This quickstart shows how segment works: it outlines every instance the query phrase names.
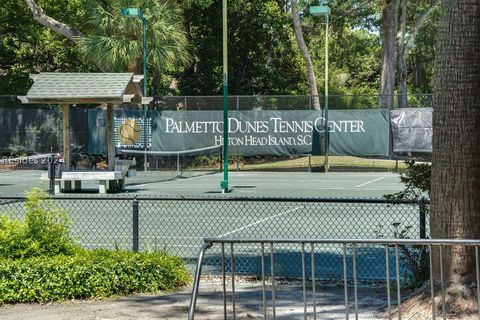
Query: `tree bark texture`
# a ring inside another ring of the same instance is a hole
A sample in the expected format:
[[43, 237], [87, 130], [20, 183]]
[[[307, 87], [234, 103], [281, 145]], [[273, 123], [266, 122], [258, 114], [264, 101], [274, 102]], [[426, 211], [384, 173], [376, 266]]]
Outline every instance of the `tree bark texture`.
[[[434, 84], [433, 143], [431, 205], [430, 224], [432, 238], [480, 239], [480, 2], [476, 0], [444, 0], [442, 3], [436, 55]], [[471, 284], [475, 278], [475, 257], [473, 250], [462, 247], [453, 247], [452, 249], [444, 248], [444, 265], [445, 279], [452, 284]], [[437, 251], [434, 250], [434, 277], [439, 278], [439, 263]]]
[[382, 6], [382, 14], [380, 30], [380, 38], [382, 44], [381, 57], [381, 73], [380, 96], [380, 108], [393, 109], [394, 105], [394, 94], [396, 74], [397, 64], [397, 34], [398, 16], [399, 0], [384, 0]]
[[83, 37], [83, 34], [76, 29], [68, 25], [58, 21], [52, 18], [45, 14], [42, 8], [38, 6], [34, 0], [26, 0], [26, 2], [31, 11], [33, 15], [34, 20], [35, 20], [44, 26], [51, 29], [56, 32], [65, 36], [75, 43], [77, 43], [79, 39]]
[[292, 7], [291, 8], [294, 27], [296, 41], [306, 65], [307, 71], [307, 76], [310, 88], [310, 93], [312, 96], [312, 100], [314, 109], [320, 110], [320, 103], [318, 95], [318, 91], [315, 73], [313, 67], [310, 54], [308, 49], [304, 40], [301, 24], [300, 18], [297, 7], [297, 0], [291, 0]]

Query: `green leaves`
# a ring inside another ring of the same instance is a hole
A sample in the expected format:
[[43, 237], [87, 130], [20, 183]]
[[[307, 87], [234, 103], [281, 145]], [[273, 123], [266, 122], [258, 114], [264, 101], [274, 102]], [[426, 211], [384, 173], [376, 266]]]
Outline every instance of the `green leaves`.
[[52, 257], [43, 256], [25, 259], [8, 259], [0, 261], [0, 303], [11, 303], [42, 302], [71, 299], [96, 298], [102, 298], [114, 295], [123, 295], [142, 292], [157, 292], [161, 290], [171, 290], [184, 285], [190, 281], [190, 276], [181, 259], [158, 252], [150, 253], [136, 253], [123, 251], [94, 250], [90, 251], [82, 250], [72, 256], [59, 255]]
[[62, 208], [58, 208], [53, 201], [49, 200], [44, 192], [39, 189], [35, 189], [27, 195], [24, 222], [0, 215], [0, 303], [39, 302], [70, 299], [99, 298], [115, 295], [123, 295], [136, 292], [155, 292], [161, 290], [170, 290], [186, 284], [191, 278], [182, 260], [177, 257], [173, 257], [161, 252], [139, 253], [118, 250], [110, 251], [102, 249], [96, 250], [83, 250], [69, 235], [71, 223], [69, 216]]
[[413, 160], [406, 160], [405, 163], [408, 167], [401, 174], [400, 181], [405, 184], [405, 189], [403, 191], [393, 194], [385, 195], [384, 198], [391, 200], [410, 200], [419, 201], [423, 199], [430, 200], [431, 174], [431, 164], [427, 163], [417, 163]]
[[[81, 62], [76, 46], [68, 39], [44, 27], [32, 19], [31, 13], [27, 7], [25, 0], [3, 0], [0, 12], [0, 32], [3, 36], [0, 40], [0, 94], [25, 94], [31, 85], [30, 73], [62, 71], [67, 72], [89, 71], [91, 67]], [[40, 2], [45, 12], [66, 23], [76, 26], [82, 23], [78, 1], [64, 0], [44, 0]]]
[[147, 58], [150, 70], [166, 72], [165, 70], [177, 64], [185, 64], [189, 59], [187, 48], [187, 37], [183, 29], [182, 12], [173, 0], [161, 1], [148, 0], [142, 1], [132, 1], [110, 0], [102, 3], [96, 3], [86, 9], [86, 36], [79, 41], [80, 49], [85, 59], [100, 66], [104, 71], [127, 71], [140, 72], [143, 52], [143, 43], [142, 20], [138, 18], [124, 17], [120, 16], [120, 8], [125, 6], [132, 7], [137, 7], [143, 10], [147, 23]]
[[25, 212], [25, 216], [24, 221], [19, 221], [0, 215], [0, 258], [9, 258], [13, 259], [34, 257], [39, 256], [51, 256], [60, 254], [69, 255], [73, 254], [80, 246], [69, 236], [71, 221], [66, 212], [47, 199], [45, 193], [39, 189], [33, 189], [27, 196], [27, 200], [24, 206]]

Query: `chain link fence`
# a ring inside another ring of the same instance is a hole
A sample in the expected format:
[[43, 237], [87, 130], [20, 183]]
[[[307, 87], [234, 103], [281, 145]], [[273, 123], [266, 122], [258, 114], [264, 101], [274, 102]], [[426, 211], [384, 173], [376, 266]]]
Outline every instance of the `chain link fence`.
[[[63, 140], [62, 115], [57, 106], [47, 105], [24, 105], [14, 96], [0, 96], [0, 195], [22, 195], [33, 187], [40, 187], [47, 191], [48, 184], [42, 177], [46, 172], [45, 159], [54, 154], [61, 154], [63, 150]], [[148, 154], [147, 158], [148, 168], [144, 168], [144, 154], [129, 154], [130, 159], [136, 156], [136, 165], [131, 167], [139, 172], [134, 178], [127, 179], [127, 185], [139, 185], [152, 182], [168, 181], [173, 179], [198, 176], [220, 172], [222, 167], [221, 148], [213, 150], [182, 153], [174, 152], [158, 155]], [[99, 106], [72, 106], [70, 124], [71, 162], [72, 171], [106, 170], [107, 164], [106, 152], [94, 150], [100, 134], [89, 134], [97, 127], [90, 123], [89, 112]], [[308, 95], [282, 96], [229, 96], [229, 110], [311, 110], [313, 98], [319, 98], [323, 105], [323, 97], [315, 97]], [[220, 111], [223, 107], [223, 98], [219, 96], [166, 96], [155, 97], [149, 107], [150, 112], [160, 112], [164, 110], [215, 110]], [[374, 95], [330, 95], [329, 100], [329, 110], [367, 109], [379, 108], [384, 96]], [[432, 94], [418, 95], [408, 95], [408, 107], [432, 107]], [[269, 156], [264, 159], [277, 160], [289, 160], [287, 156]], [[89, 189], [98, 189], [98, 185], [90, 182], [81, 187]], [[257, 156], [239, 160], [253, 163], [258, 160]], [[311, 169], [307, 161], [302, 161], [302, 171]], [[399, 99], [396, 95], [390, 99], [397, 107]], [[119, 106], [119, 111], [128, 110], [130, 105]], [[231, 162], [239, 163], [238, 158], [231, 158]], [[104, 119], [100, 117], [96, 121]]]
[[[182, 257], [193, 272], [198, 251], [205, 237], [220, 238], [252, 238], [259, 237], [296, 239], [301, 238], [330, 239], [343, 238], [421, 238], [428, 234], [428, 225], [424, 216], [423, 203], [409, 202], [391, 202], [383, 200], [361, 199], [273, 198], [195, 197], [122, 197], [118, 196], [100, 197], [52, 197], [54, 204], [64, 209], [73, 220], [72, 234], [83, 247], [96, 248], [139, 250], [160, 250]], [[334, 278], [341, 275], [343, 263], [339, 245], [327, 245], [319, 248], [317, 254], [321, 267], [318, 272], [319, 278]], [[358, 278], [371, 279], [384, 277], [383, 271], [376, 268], [377, 262], [384, 261], [383, 250], [370, 246], [358, 249]], [[283, 245], [276, 248], [275, 266], [279, 276], [299, 276], [298, 261], [300, 253], [297, 246]], [[261, 270], [257, 247], [245, 244], [236, 254], [235, 265], [236, 273], [243, 275], [258, 275]], [[25, 197], [1, 197], [0, 202], [0, 213], [21, 219], [24, 213]], [[220, 251], [210, 250], [205, 261], [205, 271], [217, 275], [221, 269]]]
[[[325, 104], [324, 96], [298, 95], [270, 95], [238, 96], [230, 95], [228, 99], [229, 110], [233, 111], [260, 110], [313, 110], [313, 100], [318, 98], [322, 109]], [[335, 110], [370, 109], [385, 108], [385, 100], [389, 101], [394, 109], [398, 108], [402, 101], [406, 100], [406, 104], [402, 107], [417, 108], [428, 108], [433, 106], [433, 94], [412, 94], [403, 99], [399, 96], [369, 95], [332, 95], [328, 96], [328, 109]], [[223, 96], [155, 96], [149, 107], [152, 110], [169, 110], [173, 111], [190, 110], [223, 110]]]

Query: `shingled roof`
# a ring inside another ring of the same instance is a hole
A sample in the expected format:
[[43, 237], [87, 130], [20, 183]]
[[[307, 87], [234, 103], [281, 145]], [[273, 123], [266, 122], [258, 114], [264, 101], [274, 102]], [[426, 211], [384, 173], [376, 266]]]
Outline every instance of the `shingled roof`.
[[137, 84], [142, 78], [142, 76], [134, 76], [133, 73], [41, 73], [32, 75], [34, 83], [25, 97], [18, 97], [25, 103], [61, 103], [70, 104], [93, 103], [111, 103], [134, 102], [141, 102], [141, 91]]

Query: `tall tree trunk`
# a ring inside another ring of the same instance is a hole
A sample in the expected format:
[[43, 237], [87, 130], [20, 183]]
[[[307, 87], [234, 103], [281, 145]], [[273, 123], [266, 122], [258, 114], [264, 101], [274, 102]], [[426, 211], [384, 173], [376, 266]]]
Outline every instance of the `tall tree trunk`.
[[[434, 84], [433, 143], [431, 206], [430, 222], [432, 238], [480, 239], [480, 89], [480, 2], [476, 0], [443, 0], [437, 44]], [[445, 279], [452, 284], [471, 284], [475, 278], [475, 257], [472, 250], [461, 247], [455, 247], [450, 250], [445, 249], [444, 260]], [[436, 259], [434, 275], [438, 277], [440, 264], [437, 255], [433, 255]]]
[[320, 103], [318, 93], [316, 78], [313, 67], [309, 51], [307, 47], [303, 37], [303, 33], [300, 19], [297, 7], [297, 0], [291, 0], [292, 7], [291, 8], [293, 21], [294, 25], [295, 37], [299, 48], [306, 65], [307, 71], [307, 75], [310, 88], [310, 93], [312, 96], [314, 109], [320, 110]]
[[397, 64], [397, 34], [398, 16], [399, 0], [384, 0], [382, 6], [382, 14], [380, 30], [380, 34], [382, 46], [381, 55], [381, 60], [382, 68], [381, 73], [380, 96], [380, 108], [393, 109], [394, 103], [394, 94], [396, 74]]

